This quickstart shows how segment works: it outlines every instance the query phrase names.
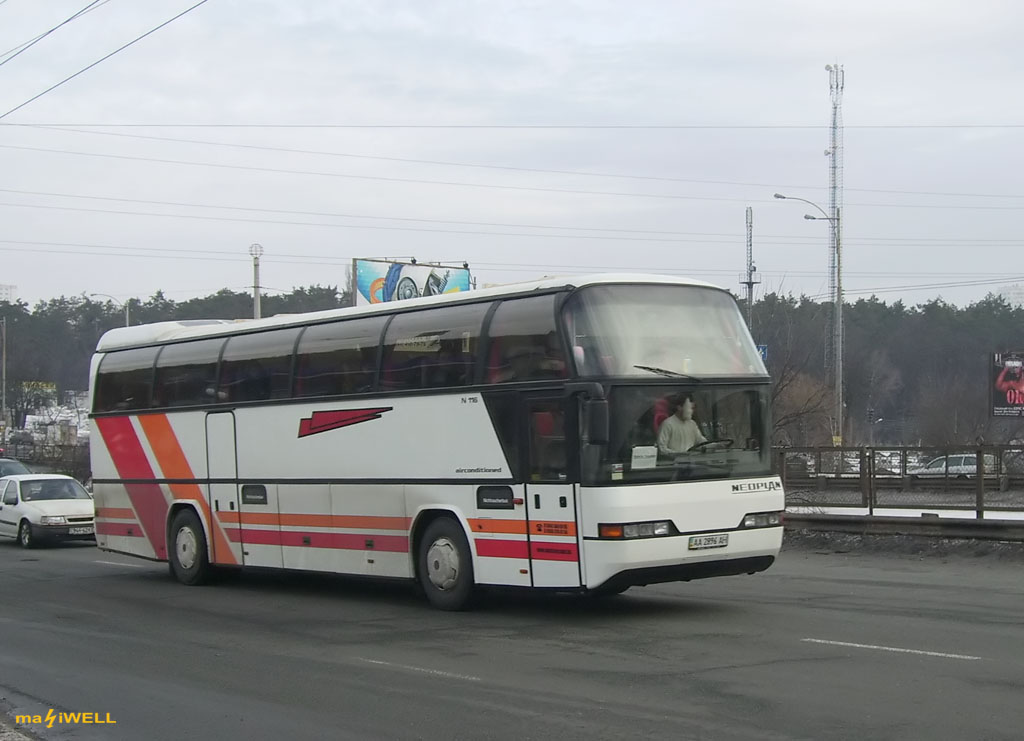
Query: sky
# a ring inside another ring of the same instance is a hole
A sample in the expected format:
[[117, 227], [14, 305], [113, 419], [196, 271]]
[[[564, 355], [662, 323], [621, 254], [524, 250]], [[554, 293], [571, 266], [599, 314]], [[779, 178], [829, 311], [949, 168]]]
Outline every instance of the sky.
[[[145, 299], [159, 291], [176, 302], [226, 289], [252, 290], [251, 244], [261, 244], [260, 282], [268, 294], [305, 286], [344, 286], [353, 257], [469, 264], [479, 285], [594, 272], [650, 272], [694, 277], [740, 292], [746, 265], [746, 208], [752, 208], [753, 258], [761, 281], [755, 291], [829, 298], [829, 221], [802, 218], [820, 212], [799, 201], [773, 199], [776, 192], [828, 207], [831, 101], [826, 63], [843, 65], [842, 282], [847, 302], [870, 297], [916, 305], [939, 298], [962, 306], [1024, 281], [1020, 219], [1024, 205], [1024, 99], [1018, 94], [1024, 61], [1024, 5], [1014, 0], [859, 2], [696, 0], [409, 1], [399, 0], [210, 0], [32, 101], [26, 102], [188, 9], [199, 0], [0, 0], [0, 280], [30, 305], [63, 295]], [[23, 46], [83, 10], [82, 14], [18, 53]]]

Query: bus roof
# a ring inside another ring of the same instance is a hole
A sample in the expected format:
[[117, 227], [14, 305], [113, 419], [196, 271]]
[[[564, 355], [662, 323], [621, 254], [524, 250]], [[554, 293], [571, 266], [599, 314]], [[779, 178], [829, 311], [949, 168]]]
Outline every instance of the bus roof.
[[571, 289], [600, 284], [657, 284], [691, 286], [722, 289], [718, 286], [702, 281], [678, 277], [648, 274], [595, 274], [582, 276], [552, 277], [483, 289], [355, 307], [348, 307], [296, 314], [281, 314], [261, 319], [170, 321], [113, 329], [105, 333], [99, 340], [96, 351], [101, 352], [166, 343], [181, 340], [230, 335], [235, 333], [290, 326], [335, 319], [369, 316], [432, 306], [492, 300], [506, 296], [527, 294], [534, 291], [550, 291], [560, 289]]

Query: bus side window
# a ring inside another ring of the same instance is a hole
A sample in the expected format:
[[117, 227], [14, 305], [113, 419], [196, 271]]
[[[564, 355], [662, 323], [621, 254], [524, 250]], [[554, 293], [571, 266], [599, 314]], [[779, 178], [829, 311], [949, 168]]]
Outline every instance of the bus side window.
[[153, 368], [158, 348], [151, 347], [106, 353], [98, 368], [93, 412], [141, 410], [149, 407], [153, 378]]
[[225, 338], [216, 338], [184, 342], [165, 346], [157, 359], [156, 378], [154, 392], [154, 406], [182, 406], [208, 404], [215, 400], [211, 393], [215, 390], [218, 361]]
[[514, 299], [503, 301], [493, 315], [488, 331], [491, 341], [485, 376], [488, 383], [497, 383], [564, 378], [568, 371], [565, 354], [555, 323], [555, 294], [540, 296]]
[[301, 397], [324, 396], [365, 392], [373, 389], [376, 376], [377, 350], [383, 328], [387, 320], [386, 316], [374, 316], [311, 326], [303, 334], [299, 341], [295, 389], [295, 396]]
[[235, 402], [258, 401], [287, 397], [290, 392], [290, 382], [293, 348], [299, 332], [299, 328], [287, 328], [237, 336], [230, 338], [222, 356], [219, 385], [215, 397], [210, 400]]
[[389, 325], [384, 342], [384, 372], [381, 385], [384, 390], [406, 390], [463, 386], [472, 384], [475, 379], [475, 359], [483, 318], [490, 304], [481, 303], [456, 306], [443, 306], [398, 314]]

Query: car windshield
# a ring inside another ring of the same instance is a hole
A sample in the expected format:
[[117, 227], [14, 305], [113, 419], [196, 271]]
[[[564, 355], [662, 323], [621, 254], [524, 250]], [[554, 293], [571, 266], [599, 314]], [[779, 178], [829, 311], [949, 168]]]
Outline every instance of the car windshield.
[[21, 492], [22, 500], [27, 502], [32, 501], [66, 500], [77, 499], [90, 499], [88, 492], [77, 481], [70, 479], [55, 479], [51, 480], [31, 480], [23, 481], [21, 485]]
[[615, 386], [609, 392], [610, 439], [599, 457], [584, 462], [584, 479], [591, 484], [635, 483], [761, 476], [771, 473], [770, 448], [768, 442], [767, 385], [710, 386], [690, 384]]
[[706, 287], [652, 284], [648, 285], [599, 285], [583, 288], [567, 301], [565, 317], [577, 371], [583, 377], [616, 376], [682, 378], [701, 376], [767, 376], [764, 365], [733, 297], [724, 291]]
[[4, 476], [28, 474], [32, 472], [23, 464], [19, 461], [11, 459], [6, 459], [4, 460], [0, 460], [0, 477]]

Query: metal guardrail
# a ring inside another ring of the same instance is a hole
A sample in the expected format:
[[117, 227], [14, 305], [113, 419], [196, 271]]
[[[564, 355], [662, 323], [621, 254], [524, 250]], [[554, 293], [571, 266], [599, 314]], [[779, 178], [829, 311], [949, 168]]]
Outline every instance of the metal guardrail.
[[787, 513], [785, 517], [786, 530], [796, 530], [867, 535], [901, 535], [1000, 541], [1007, 542], [1024, 542], [1024, 521], [1000, 520], [986, 520], [932, 517], [902, 517], [800, 514]]
[[[871, 516], [878, 510], [955, 510], [978, 520], [1007, 512], [1024, 512], [1024, 446], [983, 446], [971, 448], [958, 447], [938, 448], [901, 447], [849, 448], [775, 448], [776, 471], [784, 482], [788, 507], [828, 510], [847, 508], [864, 510]], [[945, 458], [941, 468], [928, 468], [926, 463]]]
[[63, 445], [43, 443], [14, 443], [6, 446], [1, 457], [13, 458], [21, 461], [34, 471], [66, 474], [84, 482], [90, 475], [91, 464], [88, 444], [72, 445]]

